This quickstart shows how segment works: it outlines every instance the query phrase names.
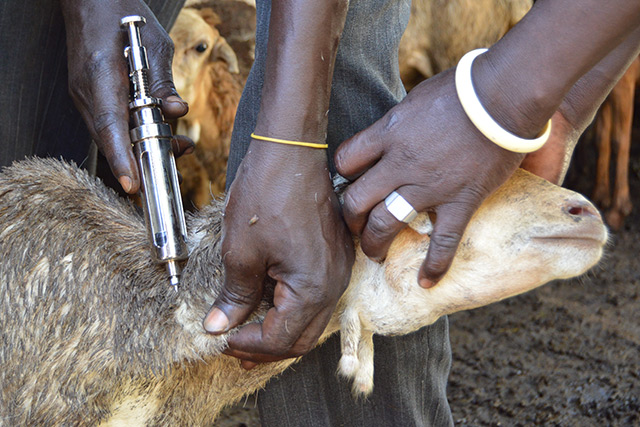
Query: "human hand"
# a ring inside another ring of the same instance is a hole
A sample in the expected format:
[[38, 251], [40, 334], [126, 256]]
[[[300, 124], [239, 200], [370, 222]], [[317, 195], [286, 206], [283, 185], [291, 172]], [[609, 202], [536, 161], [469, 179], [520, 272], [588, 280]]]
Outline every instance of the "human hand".
[[412, 90], [405, 99], [374, 124], [343, 143], [336, 152], [335, 159], [338, 172], [346, 177], [359, 177], [345, 190], [343, 210], [346, 222], [353, 233], [361, 236], [361, 246], [366, 255], [375, 259], [383, 259], [394, 237], [405, 225], [389, 213], [383, 200], [394, 190], [401, 194], [417, 211], [432, 210], [437, 214], [426, 259], [420, 269], [418, 277], [421, 287], [432, 287], [447, 271], [469, 220], [484, 199], [510, 176], [523, 159], [522, 155], [504, 150], [486, 139], [467, 118], [456, 96], [453, 72], [449, 70], [425, 81]]
[[266, 362], [299, 356], [311, 350], [324, 330], [337, 303], [348, 283], [354, 258], [352, 239], [340, 215], [338, 203], [330, 182], [325, 150], [295, 147], [254, 140], [240, 166], [236, 177], [229, 191], [224, 218], [222, 256], [226, 271], [224, 287], [204, 321], [204, 328], [211, 333], [222, 333], [242, 324], [262, 300], [265, 283], [270, 279], [276, 282], [273, 305], [261, 323], [252, 323], [242, 326], [236, 334], [230, 336], [228, 354], [244, 360], [244, 367], [251, 367], [253, 362]]
[[[129, 137], [129, 83], [127, 63], [123, 55], [124, 47], [127, 43], [126, 33], [120, 29], [120, 18], [129, 15], [140, 15], [146, 17], [147, 23], [141, 31], [143, 43], [146, 47], [149, 61], [149, 86], [152, 95], [162, 99], [162, 108], [165, 118], [174, 119], [187, 114], [188, 106], [178, 96], [172, 81], [171, 66], [173, 51], [173, 43], [143, 0], [123, 0], [106, 2], [99, 0], [60, 0], [66, 25], [70, 93], [93, 138], [106, 158], [114, 174], [126, 192], [135, 193], [139, 188], [140, 180]], [[192, 147], [193, 143], [187, 137], [177, 137], [173, 139], [174, 152], [180, 154]]]
[[563, 181], [569, 166], [571, 156], [580, 136], [584, 129], [579, 129], [573, 124], [565, 118], [564, 114], [559, 110], [552, 116], [552, 125], [551, 134], [547, 142], [538, 150], [527, 154], [521, 164], [520, 167], [557, 185], [561, 185]]

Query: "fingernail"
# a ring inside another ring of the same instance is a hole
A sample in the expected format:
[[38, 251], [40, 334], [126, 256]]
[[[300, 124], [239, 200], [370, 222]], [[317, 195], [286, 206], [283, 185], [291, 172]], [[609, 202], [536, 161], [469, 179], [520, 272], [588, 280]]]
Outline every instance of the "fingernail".
[[215, 334], [225, 332], [229, 325], [229, 321], [226, 315], [218, 308], [213, 308], [206, 317], [203, 324], [204, 328], [207, 332]]
[[249, 371], [256, 367], [259, 364], [249, 361], [242, 360], [241, 363], [242, 368], [248, 371]]
[[195, 148], [195, 146], [189, 146], [189, 147], [185, 149], [183, 153], [186, 154], [190, 154], [194, 152]]
[[125, 192], [129, 193], [132, 187], [132, 180], [128, 176], [124, 175], [118, 178], [120, 184], [124, 190]]
[[165, 102], [170, 103], [178, 103], [184, 106], [188, 105], [187, 104], [185, 101], [178, 96], [174, 95], [171, 95], [166, 98]]
[[436, 283], [428, 279], [424, 278], [419, 280], [419, 283], [422, 288], [428, 289], [433, 287], [437, 284]]

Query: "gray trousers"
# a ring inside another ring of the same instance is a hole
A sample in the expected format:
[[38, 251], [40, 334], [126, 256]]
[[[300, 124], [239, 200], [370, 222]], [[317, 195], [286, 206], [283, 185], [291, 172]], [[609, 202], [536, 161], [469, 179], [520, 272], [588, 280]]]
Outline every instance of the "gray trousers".
[[[0, 0], [0, 166], [5, 166], [26, 156], [61, 157], [82, 164], [86, 159], [91, 141], [90, 135], [80, 115], [68, 94], [68, 81], [65, 28], [58, 0]], [[185, 0], [146, 0], [164, 27], [170, 28]]]
[[[443, 318], [434, 324], [408, 336], [390, 338], [374, 336], [375, 358], [374, 392], [367, 400], [357, 400], [352, 397], [349, 383], [336, 375], [340, 351], [339, 337], [335, 336], [309, 354], [279, 377], [270, 381], [264, 390], [257, 395], [263, 427], [307, 426], [441, 426], [454, 424], [446, 397], [446, 384], [451, 361], [447, 319]], [[346, 25], [339, 48], [333, 80], [328, 128], [329, 160], [333, 172], [332, 156], [338, 145], [352, 135], [371, 124], [402, 99], [405, 94], [399, 77], [397, 52], [399, 41], [408, 21], [411, 2], [407, 0], [353, 0], [350, 4]], [[243, 93], [236, 118], [229, 160], [227, 186], [231, 182], [248, 147], [259, 109], [264, 70], [271, 0], [257, 1], [256, 60]]]

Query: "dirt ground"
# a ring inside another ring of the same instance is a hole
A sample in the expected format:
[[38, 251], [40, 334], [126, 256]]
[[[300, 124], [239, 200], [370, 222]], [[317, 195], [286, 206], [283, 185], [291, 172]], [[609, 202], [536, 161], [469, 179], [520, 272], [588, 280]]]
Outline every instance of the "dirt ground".
[[[636, 146], [632, 162], [631, 192], [635, 208], [622, 230], [611, 235], [604, 260], [584, 277], [568, 281], [554, 282], [527, 294], [496, 304], [469, 312], [458, 313], [450, 317], [453, 358], [448, 394], [456, 425], [492, 425], [629, 426], [640, 425], [640, 230], [640, 157]], [[591, 193], [592, 181], [574, 169], [568, 186], [587, 194]]]
[[[564, 426], [627, 426], [640, 425], [640, 146], [636, 143], [632, 154], [631, 177], [631, 193], [635, 208], [622, 230], [611, 234], [605, 257], [597, 267], [582, 278], [552, 283], [527, 294], [483, 308], [450, 316], [453, 359], [448, 394], [456, 425], [465, 426], [533, 425]], [[566, 185], [589, 196], [592, 188], [595, 152], [591, 144], [585, 142], [576, 154]], [[223, 427], [260, 426], [255, 402], [251, 399], [226, 411], [215, 425]], [[634, 141], [640, 141], [640, 132], [635, 132]]]

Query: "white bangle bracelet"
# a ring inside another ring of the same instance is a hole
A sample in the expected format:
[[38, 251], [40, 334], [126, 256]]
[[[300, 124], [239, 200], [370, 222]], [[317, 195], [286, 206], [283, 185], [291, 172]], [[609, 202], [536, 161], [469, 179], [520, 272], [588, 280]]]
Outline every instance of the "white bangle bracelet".
[[476, 49], [465, 54], [458, 63], [455, 74], [455, 82], [457, 94], [460, 102], [466, 114], [470, 120], [483, 135], [497, 145], [509, 151], [521, 153], [529, 153], [537, 150], [543, 146], [550, 136], [551, 130], [551, 120], [549, 120], [540, 136], [534, 139], [527, 139], [521, 138], [509, 132], [503, 128], [489, 115], [480, 102], [473, 86], [472, 77], [472, 64], [476, 57], [489, 49]]

